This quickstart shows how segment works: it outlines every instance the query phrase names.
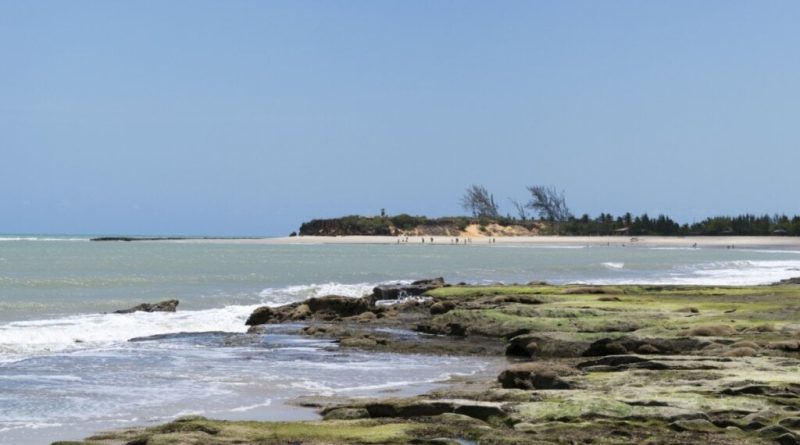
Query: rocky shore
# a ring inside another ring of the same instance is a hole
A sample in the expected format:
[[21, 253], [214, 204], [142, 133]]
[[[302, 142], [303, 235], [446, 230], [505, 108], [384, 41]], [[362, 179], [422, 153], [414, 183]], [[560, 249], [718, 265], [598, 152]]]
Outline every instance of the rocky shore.
[[457, 378], [446, 388], [419, 397], [365, 400], [306, 399], [297, 402], [317, 408], [323, 419], [315, 422], [240, 422], [187, 417], [160, 426], [102, 433], [81, 442], [61, 442], [57, 444], [115, 444], [138, 445], [177, 444], [332, 444], [355, 443], [497, 444], [800, 444], [800, 287], [793, 282], [753, 287], [651, 286], [553, 286], [542, 283], [502, 286], [446, 285], [442, 279], [423, 280], [407, 287], [379, 287], [369, 296], [359, 299], [330, 295], [284, 306], [259, 308], [248, 318], [249, 335], [265, 335], [269, 325], [288, 323], [298, 334], [336, 339], [341, 348], [420, 354], [466, 354], [507, 357], [508, 365], [494, 380]]

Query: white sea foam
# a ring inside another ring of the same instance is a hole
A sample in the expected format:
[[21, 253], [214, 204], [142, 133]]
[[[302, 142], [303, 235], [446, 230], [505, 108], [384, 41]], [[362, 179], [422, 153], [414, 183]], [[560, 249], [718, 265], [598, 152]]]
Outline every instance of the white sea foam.
[[[0, 363], [19, 360], [34, 355], [105, 346], [127, 341], [132, 338], [181, 332], [204, 332], [209, 331], [244, 332], [246, 319], [258, 305], [230, 305], [222, 308], [190, 311], [120, 314], [87, 314], [40, 320], [18, 321], [0, 324]], [[326, 295], [339, 295], [357, 298], [370, 294], [376, 283], [346, 284], [331, 282], [330, 283], [303, 285], [264, 289], [259, 295], [265, 305], [276, 306]]]
[[41, 237], [19, 236], [0, 236], [0, 242], [7, 241], [89, 241], [89, 238], [79, 238], [57, 237]]
[[371, 394], [376, 391], [421, 384], [429, 384], [442, 381], [449, 377], [449, 374], [443, 378], [440, 376], [416, 380], [396, 380], [388, 382], [363, 385], [344, 386], [340, 387], [332, 384], [326, 384], [322, 382], [314, 380], [303, 380], [291, 382], [287, 387], [323, 396], [332, 396], [338, 394]]
[[605, 267], [609, 269], [616, 270], [618, 270], [623, 269], [625, 264], [622, 262], [605, 262], [601, 264]]
[[739, 260], [735, 261], [719, 261], [678, 266], [670, 270], [647, 277], [601, 279], [586, 281], [580, 281], [576, 283], [609, 284], [645, 284], [668, 285], [708, 285], [731, 286], [761, 285], [774, 283], [784, 279], [800, 276], [800, 261], [780, 260]]
[[231, 412], [244, 412], [249, 411], [260, 408], [267, 407], [271, 406], [272, 402], [272, 399], [267, 399], [262, 403], [245, 406], [242, 406], [230, 409]]
[[412, 381], [400, 380], [379, 384], [355, 386], [336, 389], [335, 391], [339, 393], [343, 393], [367, 391], [370, 392], [406, 386], [414, 384], [425, 383], [431, 383], [443, 380], [439, 378], [433, 378], [431, 379], [427, 379], [420, 381]]
[[745, 285], [768, 284], [800, 275], [800, 261], [763, 260], [759, 261], [746, 260], [744, 261], [716, 262], [704, 264], [692, 271], [692, 275], [703, 280], [708, 280], [708, 284], [731, 285]]
[[224, 308], [170, 313], [163, 312], [151, 313], [138, 312], [130, 314], [100, 314], [78, 315], [52, 319], [13, 322], [0, 325], [0, 361], [12, 361], [32, 355], [111, 345], [126, 341], [132, 338], [180, 332], [202, 332], [211, 331], [242, 332], [246, 331], [245, 320], [258, 305], [250, 306], [228, 306]]
[[786, 250], [782, 249], [778, 250], [779, 249], [760, 249], [742, 248], [737, 250], [741, 251], [750, 252], [762, 253], [771, 254], [782, 254], [795, 255], [800, 254], [800, 250], [790, 250], [786, 249]]
[[370, 294], [376, 285], [375, 283], [366, 283], [346, 284], [334, 282], [327, 283], [291, 286], [278, 288], [268, 288], [261, 291], [259, 295], [262, 299], [263, 303], [272, 306], [276, 306], [304, 300], [309, 298], [318, 297], [329, 295], [337, 295], [357, 298]]
[[48, 422], [13, 422], [10, 426], [4, 427], [0, 427], [0, 433], [11, 431], [19, 429], [28, 429], [33, 430], [47, 428], [58, 427], [63, 425], [62, 423]]

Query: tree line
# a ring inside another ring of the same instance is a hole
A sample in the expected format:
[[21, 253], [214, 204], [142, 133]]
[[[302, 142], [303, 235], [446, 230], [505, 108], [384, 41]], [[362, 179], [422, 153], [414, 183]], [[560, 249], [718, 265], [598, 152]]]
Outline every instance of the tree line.
[[545, 233], [579, 236], [596, 235], [648, 235], [671, 236], [715, 235], [753, 236], [776, 235], [800, 236], [800, 216], [747, 214], [735, 216], [721, 216], [709, 217], [699, 222], [680, 224], [666, 215], [650, 216], [646, 213], [635, 217], [631, 213], [615, 216], [609, 213], [603, 213], [593, 218], [586, 213], [579, 217], [574, 216], [567, 205], [564, 193], [552, 187], [538, 185], [525, 187], [530, 198], [526, 201], [522, 202], [509, 198], [516, 215], [508, 213], [504, 216], [500, 215], [499, 206], [490, 192], [483, 185], [470, 185], [460, 201], [461, 207], [470, 212], [474, 218], [493, 221], [503, 225], [516, 224], [529, 225], [533, 221], [532, 214], [538, 216], [541, 227]]

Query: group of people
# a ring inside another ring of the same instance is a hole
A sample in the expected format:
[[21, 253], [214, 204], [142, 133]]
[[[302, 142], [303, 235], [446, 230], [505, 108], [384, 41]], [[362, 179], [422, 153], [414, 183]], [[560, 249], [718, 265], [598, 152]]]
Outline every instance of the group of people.
[[[460, 238], [450, 238], [450, 244], [459, 244], [463, 245], [472, 244], [472, 239], [466, 237], [462, 239]], [[407, 236], [397, 238], [397, 244], [404, 244], [409, 242], [409, 237]], [[493, 238], [489, 238], [488, 241], [489, 244], [495, 244], [497, 239]], [[429, 244], [434, 244], [435, 240], [435, 237], [429, 237]], [[421, 237], [420, 240], [422, 244], [426, 244], [426, 237]]]

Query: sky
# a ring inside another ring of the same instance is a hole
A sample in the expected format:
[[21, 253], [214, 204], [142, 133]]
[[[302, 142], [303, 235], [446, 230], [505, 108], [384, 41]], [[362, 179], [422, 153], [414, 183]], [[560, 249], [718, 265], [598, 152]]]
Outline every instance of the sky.
[[0, 1], [0, 233], [229, 235], [286, 235], [306, 220], [354, 214], [403, 213], [433, 216], [465, 214], [458, 201], [470, 184], [482, 184], [493, 193], [502, 213], [513, 212], [509, 199], [526, 201], [526, 185], [551, 185], [564, 192], [573, 214], [664, 213], [683, 223], [721, 214], [799, 213], [800, 159], [800, 2], [792, 1], [368, 1]]

